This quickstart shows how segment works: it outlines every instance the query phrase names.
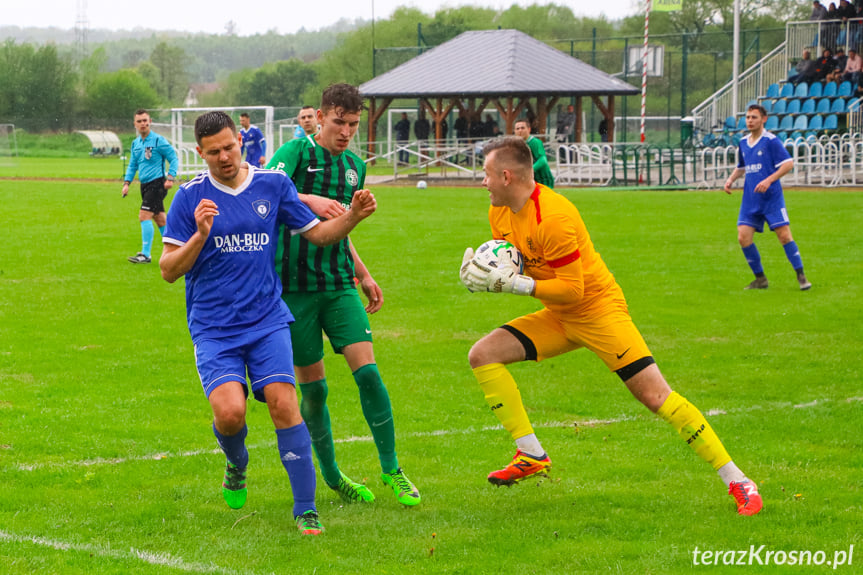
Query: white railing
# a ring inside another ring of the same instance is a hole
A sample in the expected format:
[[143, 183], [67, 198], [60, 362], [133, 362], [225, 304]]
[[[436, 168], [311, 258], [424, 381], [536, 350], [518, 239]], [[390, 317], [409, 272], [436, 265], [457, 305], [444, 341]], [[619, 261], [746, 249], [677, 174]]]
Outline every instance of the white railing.
[[694, 108], [692, 114], [696, 130], [705, 133], [722, 126], [726, 118], [730, 116], [735, 117], [745, 109], [747, 103], [765, 94], [769, 85], [780, 81], [786, 78], [788, 69], [786, 49], [786, 43], [783, 42], [760, 60], [741, 74], [738, 80], [738, 94], [737, 101], [739, 110], [733, 108], [733, 82], [729, 82], [721, 88], [712, 96]]

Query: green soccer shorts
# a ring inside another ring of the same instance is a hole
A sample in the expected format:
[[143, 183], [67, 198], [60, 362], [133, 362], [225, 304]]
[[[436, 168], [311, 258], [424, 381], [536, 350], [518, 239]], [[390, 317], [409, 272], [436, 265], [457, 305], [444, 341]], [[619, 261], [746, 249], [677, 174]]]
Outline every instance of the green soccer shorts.
[[334, 351], [339, 354], [348, 345], [360, 342], [372, 342], [372, 335], [367, 313], [357, 290], [349, 290], [293, 293], [284, 293], [283, 298], [295, 319], [291, 327], [291, 335], [295, 366], [305, 367], [318, 362], [324, 357], [323, 338], [322, 333], [326, 334]]

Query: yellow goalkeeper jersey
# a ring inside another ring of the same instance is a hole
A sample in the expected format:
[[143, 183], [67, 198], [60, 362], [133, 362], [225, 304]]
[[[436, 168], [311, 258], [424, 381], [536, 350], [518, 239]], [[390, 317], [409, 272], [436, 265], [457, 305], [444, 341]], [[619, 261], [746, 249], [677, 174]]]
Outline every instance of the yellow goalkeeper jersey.
[[507, 241], [516, 246], [523, 256], [526, 274], [537, 280], [535, 295], [551, 311], [562, 314], [595, 315], [610, 305], [619, 305], [623, 298], [623, 293], [600, 256], [595, 250], [585, 225], [576, 207], [566, 198], [543, 185], [538, 184], [522, 209], [515, 213], [508, 207], [491, 206], [489, 216], [493, 238]]

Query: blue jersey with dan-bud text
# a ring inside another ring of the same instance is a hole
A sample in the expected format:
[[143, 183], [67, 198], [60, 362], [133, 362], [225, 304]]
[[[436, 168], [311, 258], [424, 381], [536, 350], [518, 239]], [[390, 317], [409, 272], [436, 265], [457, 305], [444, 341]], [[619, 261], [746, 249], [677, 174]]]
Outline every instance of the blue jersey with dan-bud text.
[[750, 144], [749, 137], [743, 138], [739, 143], [737, 167], [745, 170], [742, 205], [757, 209], [762, 213], [769, 213], [784, 207], [783, 191], [779, 179], [772, 183], [766, 192], [762, 193], [755, 192], [755, 187], [762, 181], [777, 171], [781, 164], [792, 160], [781, 141], [772, 132], [764, 131], [756, 142]]
[[260, 167], [259, 159], [266, 155], [266, 142], [263, 134], [258, 127], [254, 125], [250, 125], [249, 129], [240, 129], [240, 133], [243, 141], [243, 148], [246, 154], [245, 160], [250, 164], [256, 167]]
[[210, 199], [217, 205], [219, 214], [214, 217], [211, 231], [195, 263], [185, 275], [186, 289], [187, 321], [193, 341], [237, 335], [248, 331], [287, 325], [294, 319], [281, 297], [281, 283], [275, 271], [275, 256], [281, 223], [293, 233], [305, 232], [319, 223], [318, 218], [299, 200], [294, 183], [283, 173], [249, 166], [247, 179], [236, 189], [220, 184], [206, 171], [179, 188], [167, 216], [167, 228], [163, 242], [183, 246], [198, 231], [193, 213], [201, 200]]

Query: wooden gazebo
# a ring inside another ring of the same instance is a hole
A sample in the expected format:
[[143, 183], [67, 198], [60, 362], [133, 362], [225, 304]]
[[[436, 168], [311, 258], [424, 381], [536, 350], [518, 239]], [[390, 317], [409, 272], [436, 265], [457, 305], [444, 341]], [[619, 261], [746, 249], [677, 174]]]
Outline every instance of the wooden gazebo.
[[583, 98], [588, 97], [607, 121], [609, 141], [614, 141], [615, 96], [639, 94], [638, 89], [517, 30], [488, 30], [466, 32], [361, 85], [360, 92], [369, 102], [368, 140], [371, 147], [376, 139], [377, 123], [394, 99], [418, 99], [436, 127], [435, 139], [442, 140], [441, 123], [454, 108], [466, 113], [469, 118], [475, 117], [491, 104], [498, 110], [505, 123], [505, 133], [511, 134], [516, 120], [525, 112], [535, 115], [539, 131], [545, 134], [549, 112], [563, 98], [575, 98], [575, 140], [581, 141]]

